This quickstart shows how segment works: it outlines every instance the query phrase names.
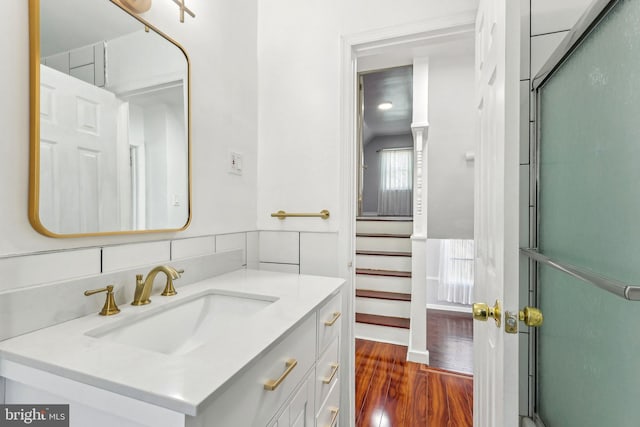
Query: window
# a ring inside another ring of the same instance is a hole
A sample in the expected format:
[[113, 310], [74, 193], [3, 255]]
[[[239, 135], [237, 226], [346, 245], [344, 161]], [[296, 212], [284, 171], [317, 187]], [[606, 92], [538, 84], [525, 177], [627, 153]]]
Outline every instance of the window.
[[384, 149], [380, 151], [380, 180], [378, 196], [378, 215], [401, 216], [410, 216], [412, 213], [412, 207], [413, 149], [411, 148], [402, 148], [398, 149]]
[[412, 190], [412, 176], [413, 154], [412, 148], [403, 148], [401, 149], [383, 149], [380, 153], [381, 158], [380, 161], [381, 167], [380, 171], [381, 179], [381, 191], [404, 190]]
[[474, 273], [474, 240], [449, 239], [441, 240], [440, 265], [440, 274], [438, 290], [438, 300], [468, 305], [471, 304], [473, 297]]

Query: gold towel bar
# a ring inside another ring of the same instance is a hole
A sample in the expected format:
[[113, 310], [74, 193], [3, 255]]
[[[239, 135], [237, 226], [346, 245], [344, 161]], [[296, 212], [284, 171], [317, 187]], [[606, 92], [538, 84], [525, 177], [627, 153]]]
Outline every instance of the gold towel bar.
[[326, 209], [318, 213], [288, 213], [282, 210], [271, 214], [271, 217], [276, 217], [282, 220], [288, 217], [317, 217], [321, 218], [325, 220], [330, 217], [330, 212]]

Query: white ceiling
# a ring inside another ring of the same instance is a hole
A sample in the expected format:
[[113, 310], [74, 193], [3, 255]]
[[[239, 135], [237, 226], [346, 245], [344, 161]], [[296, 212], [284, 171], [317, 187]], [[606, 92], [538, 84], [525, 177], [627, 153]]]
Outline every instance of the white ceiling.
[[[365, 131], [364, 139], [366, 145], [373, 137], [381, 135], [393, 135], [411, 132], [412, 110], [412, 66], [404, 66], [365, 74], [363, 76], [364, 118]], [[390, 102], [394, 105], [388, 110], [379, 110], [378, 105], [384, 102]]]
[[40, 0], [41, 23], [40, 28], [41, 56], [44, 57], [118, 37], [141, 29], [143, 25], [137, 20], [108, 0]]
[[[403, 48], [397, 48], [358, 59], [358, 70], [363, 73], [364, 93], [364, 113], [363, 138], [365, 145], [376, 136], [383, 135], [393, 135], [411, 132], [412, 112], [412, 66], [413, 58], [422, 57], [434, 58], [465, 55], [474, 56], [474, 40], [471, 36], [454, 34], [443, 37], [434, 42], [427, 44], [408, 45]], [[391, 110], [382, 111], [377, 108], [380, 102], [390, 101], [394, 104]]]

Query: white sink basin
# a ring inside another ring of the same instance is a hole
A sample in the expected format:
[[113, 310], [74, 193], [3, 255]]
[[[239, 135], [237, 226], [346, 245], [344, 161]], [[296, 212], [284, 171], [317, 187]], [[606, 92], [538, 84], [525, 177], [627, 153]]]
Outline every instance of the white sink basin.
[[236, 329], [240, 333], [241, 324], [277, 300], [277, 298], [256, 295], [242, 296], [210, 292], [209, 293], [181, 301], [158, 310], [153, 311], [133, 320], [124, 320], [118, 324], [87, 331], [87, 335], [166, 354], [183, 355], [220, 336]]

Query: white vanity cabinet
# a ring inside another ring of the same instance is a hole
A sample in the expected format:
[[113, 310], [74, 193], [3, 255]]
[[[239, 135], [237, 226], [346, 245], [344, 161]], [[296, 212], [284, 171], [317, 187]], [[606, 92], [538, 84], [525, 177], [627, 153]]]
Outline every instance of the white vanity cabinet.
[[313, 375], [309, 375], [289, 403], [283, 409], [271, 427], [303, 427], [314, 426], [315, 421], [314, 412], [314, 380]]
[[318, 361], [316, 365], [316, 384], [315, 389], [316, 427], [333, 427], [337, 425], [340, 411], [340, 380], [341, 376], [340, 367], [341, 323], [342, 317], [341, 312], [342, 302], [341, 293], [333, 297], [319, 309], [317, 329], [318, 341]]
[[[57, 370], [47, 368], [25, 357], [7, 357], [9, 348], [0, 348], [4, 355], [0, 360], [0, 373], [4, 378], [4, 403], [40, 404], [70, 404], [70, 427], [104, 427], [116, 425], [126, 427], [336, 427], [340, 407], [340, 369], [342, 295], [339, 282], [334, 279], [324, 292], [306, 287], [329, 279], [287, 275], [282, 275], [283, 280], [290, 280], [295, 286], [266, 289], [275, 296], [282, 289], [278, 296], [281, 306], [274, 304], [270, 315], [267, 309], [258, 327], [262, 334], [272, 330], [272, 325], [289, 325], [270, 336], [263, 348], [248, 356], [240, 350], [261, 336], [253, 330], [245, 329], [235, 340], [203, 352], [207, 357], [197, 363], [187, 363], [191, 359], [136, 351], [134, 360], [128, 355], [106, 353], [97, 361], [105, 372], [110, 372], [110, 360], [126, 365], [146, 362], [139, 356], [147, 356], [152, 362], [168, 368], [149, 377], [147, 385], [137, 389], [125, 382], [130, 376], [121, 371], [115, 376], [119, 384], [103, 383], [96, 377], [85, 377], [64, 366]], [[281, 276], [246, 273], [252, 279], [241, 282], [246, 291], [259, 292], [260, 278], [277, 279]], [[204, 390], [221, 371], [226, 380], [215, 383], [201, 399], [189, 399], [191, 389]], [[228, 372], [223, 370], [236, 355], [244, 355], [248, 363], [242, 362]], [[87, 342], [86, 352], [94, 350], [96, 342], [84, 337], [81, 342]], [[124, 351], [125, 346], [105, 343], [106, 348]], [[298, 294], [306, 291], [312, 295], [301, 300]], [[60, 334], [69, 334], [71, 324], [67, 324]], [[97, 324], [105, 320], [96, 318], [90, 322]], [[238, 342], [238, 348], [228, 347], [233, 342]], [[309, 305], [304, 310], [300, 306], [301, 302]], [[59, 333], [52, 328], [46, 334]], [[13, 345], [11, 354], [19, 354]], [[76, 358], [86, 356], [77, 351]], [[216, 359], [210, 354], [221, 354]], [[167, 375], [173, 379], [164, 381]]]
[[[204, 403], [195, 417], [187, 417], [186, 427], [241, 426], [266, 426], [279, 410], [291, 397], [294, 391], [303, 383], [315, 366], [315, 337], [316, 313], [307, 318], [280, 342], [252, 365], [221, 394], [210, 403]], [[264, 384], [271, 380], [281, 380], [274, 390], [266, 390]], [[287, 366], [288, 361], [294, 361], [296, 366]]]
[[[339, 292], [321, 306], [279, 344], [259, 360], [218, 398], [208, 405], [195, 417], [187, 419], [186, 427], [233, 427], [237, 426], [304, 427], [332, 427], [336, 425], [336, 419], [332, 425], [325, 421], [321, 413], [339, 410], [339, 352], [342, 297]], [[282, 379], [276, 390], [265, 390], [264, 383], [270, 380]], [[287, 361], [296, 360], [296, 366], [287, 374]], [[326, 397], [333, 392], [332, 399]], [[316, 418], [324, 423], [317, 424]]]

